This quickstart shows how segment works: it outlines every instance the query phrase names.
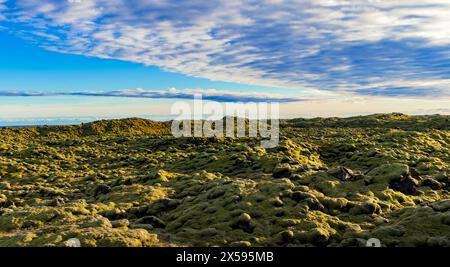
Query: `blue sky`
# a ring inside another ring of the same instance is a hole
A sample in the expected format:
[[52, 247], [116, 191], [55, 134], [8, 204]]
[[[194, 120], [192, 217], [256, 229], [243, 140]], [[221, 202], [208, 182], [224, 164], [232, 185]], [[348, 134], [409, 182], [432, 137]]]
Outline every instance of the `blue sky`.
[[165, 71], [156, 66], [146, 66], [142, 64], [112, 59], [104, 59], [80, 55], [66, 54], [49, 51], [41, 48], [37, 42], [22, 39], [10, 32], [0, 30], [0, 56], [3, 60], [0, 64], [0, 90], [9, 91], [71, 91], [98, 90], [102, 91], [119, 90], [127, 88], [140, 88], [144, 86], [150, 90], [157, 90], [175, 88], [213, 88], [225, 90], [250, 90], [272, 91], [275, 89], [270, 87], [231, 83], [220, 81], [213, 81], [203, 78], [195, 78], [179, 73]]
[[[0, 118], [40, 116], [121, 116], [160, 113], [176, 99], [188, 97], [195, 92], [201, 92], [208, 98], [221, 101], [279, 101], [285, 104], [285, 112], [291, 115], [324, 116], [362, 114], [374, 112], [449, 113], [450, 79], [450, 2], [443, 0], [379, 0], [375, 1], [365, 0], [280, 0], [244, 1], [222, 0], [205, 1], [145, 0], [0, 0]], [[105, 112], [112, 106], [117, 112]]]

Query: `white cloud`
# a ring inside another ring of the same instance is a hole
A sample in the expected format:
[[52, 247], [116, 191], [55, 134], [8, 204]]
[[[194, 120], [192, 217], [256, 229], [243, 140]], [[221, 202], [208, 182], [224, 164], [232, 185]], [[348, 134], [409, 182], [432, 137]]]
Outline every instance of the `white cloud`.
[[[5, 0], [0, 0], [0, 21], [5, 20], [6, 20], [6, 18], [2, 13], [7, 9], [6, 5], [3, 4], [7, 1]], [[0, 29], [1, 31], [1, 26]]]
[[[85, 0], [76, 2], [49, 0], [16, 0], [17, 10], [7, 15], [11, 21], [30, 27], [47, 41], [43, 41], [42, 46], [50, 50], [106, 58], [111, 58], [158, 66], [166, 70], [209, 79], [250, 84], [302, 88], [318, 94], [320, 89], [341, 88], [355, 79], [351, 76], [347, 77], [347, 83], [334, 77], [328, 77], [326, 72], [345, 72], [354, 66], [347, 58], [334, 56], [346, 48], [357, 43], [374, 43], [384, 40], [404, 42], [413, 39], [422, 39], [421, 46], [450, 46], [450, 1], [436, 0], [314, 0], [284, 1], [280, 0], [250, 1], [225, 0], [207, 1], [193, 0], [189, 1], [161, 0]], [[411, 74], [426, 75], [424, 69], [407, 69]], [[439, 79], [431, 72], [425, 79]], [[403, 64], [410, 59], [400, 58], [396, 63]], [[312, 71], [322, 65], [325, 70]], [[354, 90], [351, 86], [341, 91]], [[316, 56], [315, 61], [305, 61]], [[416, 68], [414, 61], [408, 65]], [[369, 71], [366, 75], [378, 75]], [[399, 71], [398, 75], [407, 75]]]
[[[376, 81], [369, 83], [365, 85], [347, 84], [343, 85], [343, 90], [353, 91], [357, 93], [359, 91], [363, 91], [368, 92], [365, 94], [370, 94], [371, 89], [377, 88], [377, 91], [373, 90], [373, 94], [383, 94], [383, 90], [387, 92], [386, 95], [390, 95], [388, 93], [393, 96], [398, 95], [417, 95], [417, 97], [423, 97], [450, 96], [450, 79], [433, 79], [411, 80], [403, 80], [400, 79], [396, 80], [390, 80]], [[408, 94], [408, 90], [418, 90], [424, 92], [424, 95], [418, 94]], [[399, 88], [396, 90], [394, 89]]]
[[329, 69], [329, 71], [334, 72], [343, 72], [347, 71], [351, 69], [351, 66], [349, 65], [337, 65], [339, 66], [335, 66]]
[[175, 88], [168, 90], [155, 91], [139, 89], [129, 89], [113, 91], [83, 91], [61, 92], [31, 91], [19, 91], [15, 90], [9, 91], [0, 91], [0, 96], [9, 97], [37, 97], [60, 96], [78, 96], [101, 97], [112, 97], [135, 98], [164, 99], [194, 99], [194, 96], [199, 95], [205, 100], [209, 100], [221, 102], [298, 102], [307, 99], [299, 96], [286, 96], [279, 94], [255, 92], [241, 92], [225, 90], [211, 89], [188, 89], [178, 90]]

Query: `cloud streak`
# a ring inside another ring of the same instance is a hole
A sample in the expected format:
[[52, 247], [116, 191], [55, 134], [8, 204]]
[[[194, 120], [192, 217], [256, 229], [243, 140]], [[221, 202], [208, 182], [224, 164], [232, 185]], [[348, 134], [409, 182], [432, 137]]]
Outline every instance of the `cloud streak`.
[[154, 91], [139, 89], [126, 89], [128, 90], [104, 91], [83, 91], [61, 92], [51, 92], [19, 91], [15, 90], [11, 91], [0, 91], [0, 96], [7, 97], [27, 97], [60, 96], [75, 96], [98, 97], [111, 97], [134, 98], [163, 99], [180, 99], [193, 100], [196, 95], [201, 96], [203, 100], [222, 102], [296, 102], [302, 101], [305, 99], [294, 97], [288, 97], [276, 94], [268, 93], [246, 92], [239, 92], [211, 89], [187, 89], [181, 90], [173, 89], [162, 91]]
[[[116, 59], [156, 66], [166, 70], [209, 79], [250, 84], [300, 88], [320, 95], [320, 91], [331, 91], [343, 94], [381, 95], [434, 96], [448, 95], [449, 89], [445, 81], [450, 71], [450, 2], [439, 0], [314, 0], [251, 0], [247, 1], [221, 0], [206, 1], [144, 0], [93, 0], [71, 1], [47, 0], [10, 0], [6, 2], [10, 8], [3, 11], [8, 23], [33, 38], [43, 47], [53, 51]], [[415, 85], [405, 86], [393, 83], [393, 92], [378, 84], [404, 80], [415, 81]], [[438, 89], [425, 86], [428, 80], [443, 81], [437, 85]]]

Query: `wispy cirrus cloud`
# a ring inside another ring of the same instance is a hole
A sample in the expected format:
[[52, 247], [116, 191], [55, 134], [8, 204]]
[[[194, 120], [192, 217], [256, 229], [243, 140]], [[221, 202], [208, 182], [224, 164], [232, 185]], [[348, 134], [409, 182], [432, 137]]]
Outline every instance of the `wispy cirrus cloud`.
[[[365, 95], [430, 96], [448, 95], [450, 89], [446, 80], [450, 71], [450, 2], [441, 0], [314, 0], [276, 0], [254, 0], [244, 1], [222, 0], [205, 1], [145, 0], [93, 0], [71, 1], [45, 0], [10, 0], [6, 2], [10, 8], [3, 12], [7, 18], [9, 27], [15, 27], [35, 38], [41, 46], [54, 51], [106, 58], [111, 58], [157, 66], [170, 71], [216, 80], [261, 85], [268, 85], [307, 89], [312, 92], [327, 91]], [[435, 88], [426, 86], [428, 81], [437, 81]], [[404, 81], [415, 81], [406, 87]], [[389, 84], [393, 89], [388, 88], [383, 84]]]
[[4, 20], [7, 18], [1, 13], [6, 9], [6, 5], [5, 7], [4, 2], [6, 2], [6, 0], [0, 0], [0, 21]]
[[6, 91], [0, 91], [0, 96], [9, 97], [31, 97], [54, 96], [77, 96], [100, 97], [113, 97], [136, 98], [163, 99], [183, 99], [192, 100], [197, 95], [201, 96], [203, 100], [208, 100], [220, 102], [297, 102], [305, 100], [299, 97], [287, 97], [279, 94], [269, 93], [247, 92], [240, 92], [212, 89], [187, 89], [179, 90], [175, 89], [156, 91], [146, 90], [138, 88], [139, 89], [131, 89], [111, 91], [82, 91], [60, 92], [34, 91], [20, 91], [16, 90]]

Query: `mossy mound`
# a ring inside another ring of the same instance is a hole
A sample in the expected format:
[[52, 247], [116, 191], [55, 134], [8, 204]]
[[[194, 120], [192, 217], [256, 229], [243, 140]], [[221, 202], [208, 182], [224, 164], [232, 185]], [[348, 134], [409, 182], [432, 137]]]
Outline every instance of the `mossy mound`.
[[83, 124], [81, 127], [82, 136], [91, 135], [117, 134], [124, 135], [164, 135], [170, 133], [169, 123], [159, 122], [137, 118], [130, 118], [132, 119], [120, 120], [107, 120], [99, 121], [91, 123]]

